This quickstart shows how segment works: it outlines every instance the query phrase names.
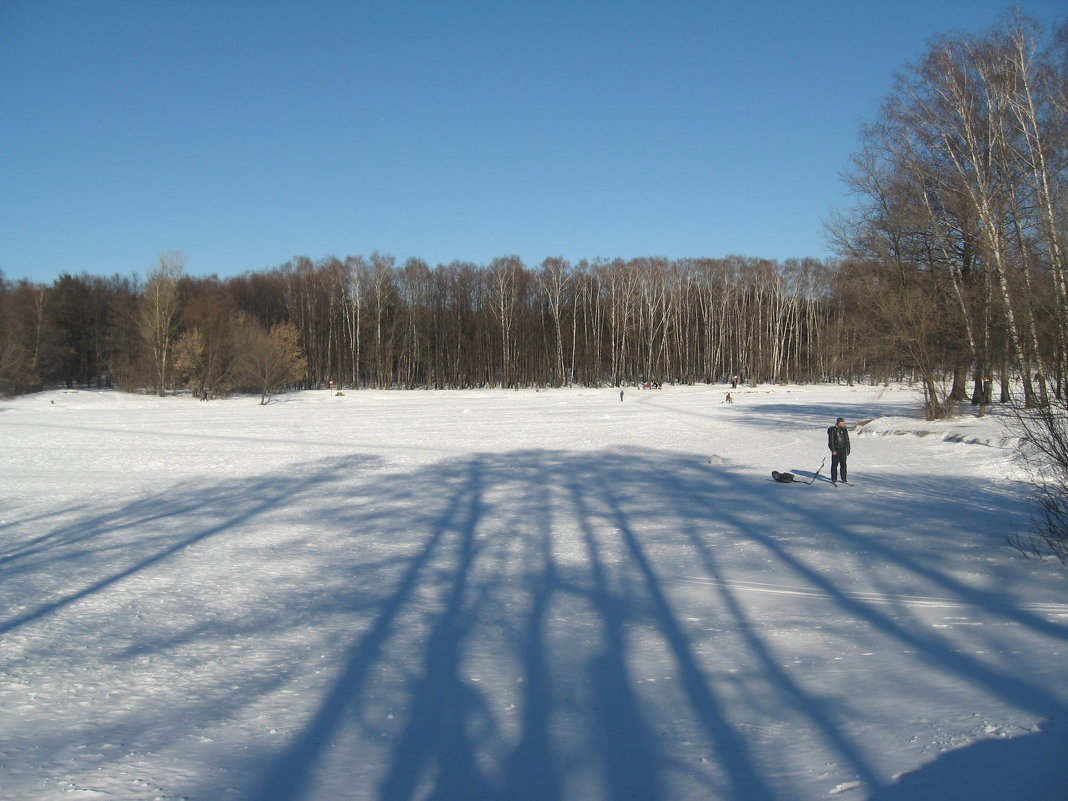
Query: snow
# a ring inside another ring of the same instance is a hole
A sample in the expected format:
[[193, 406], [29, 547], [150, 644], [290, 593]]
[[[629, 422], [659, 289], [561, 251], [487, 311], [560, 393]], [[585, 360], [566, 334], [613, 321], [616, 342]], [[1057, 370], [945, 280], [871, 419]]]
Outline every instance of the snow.
[[[903, 387], [770, 386], [736, 390], [729, 405], [722, 387], [666, 387], [662, 390], [603, 390], [293, 393], [261, 407], [256, 396], [208, 401], [96, 391], [59, 391], [0, 401], [0, 798], [16, 801], [336, 801], [340, 799], [499, 801], [921, 799], [1060, 801], [1068, 795], [1068, 575], [1058, 563], [1024, 559], [1005, 539], [1028, 529], [1027, 487], [998, 406], [986, 417], [924, 422], [915, 393]], [[841, 414], [851, 427], [850, 487], [830, 485], [825, 466], [812, 486], [774, 484], [772, 468], [810, 480], [826, 455], [826, 428]]]

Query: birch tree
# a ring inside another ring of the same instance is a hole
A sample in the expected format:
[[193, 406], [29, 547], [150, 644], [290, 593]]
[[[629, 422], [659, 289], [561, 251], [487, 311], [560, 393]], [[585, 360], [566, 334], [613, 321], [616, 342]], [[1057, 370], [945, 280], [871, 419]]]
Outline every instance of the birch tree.
[[562, 325], [561, 321], [564, 290], [572, 275], [570, 264], [563, 258], [547, 258], [542, 263], [538, 278], [539, 287], [544, 294], [552, 322], [554, 351], [552, 381], [554, 386], [563, 386], [567, 381], [567, 376], [565, 372]]
[[176, 335], [181, 303], [178, 283], [184, 271], [184, 257], [178, 252], [170, 252], [159, 256], [157, 265], [148, 275], [142, 297], [139, 326], [142, 335], [148, 348], [157, 392], [160, 397], [164, 397], [170, 368], [171, 350]]

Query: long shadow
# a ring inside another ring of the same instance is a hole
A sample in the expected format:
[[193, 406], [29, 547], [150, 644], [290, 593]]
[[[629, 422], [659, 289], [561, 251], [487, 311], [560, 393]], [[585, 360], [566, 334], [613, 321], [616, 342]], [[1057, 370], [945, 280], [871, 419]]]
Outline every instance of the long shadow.
[[465, 642], [471, 634], [472, 622], [465, 608], [474, 561], [477, 557], [476, 530], [483, 517], [481, 493], [484, 478], [477, 459], [469, 467], [470, 477], [468, 484], [456, 493], [456, 513], [442, 522], [442, 530], [455, 539], [456, 562], [444, 600], [444, 608], [436, 618], [426, 643], [423, 674], [411, 691], [410, 716], [401, 735], [392, 750], [389, 768], [383, 780], [378, 797], [383, 801], [405, 801], [416, 797], [416, 791], [435, 767], [436, 779], [432, 792], [424, 797], [432, 801], [446, 801], [459, 798], [481, 801], [491, 797], [489, 785], [477, 765], [477, 743], [471, 741], [473, 717], [487, 718], [481, 699], [460, 676]]
[[[769, 685], [775, 688], [787, 705], [793, 707], [811, 722], [830, 746], [842, 756], [867, 783], [877, 785], [877, 773], [862, 749], [845, 735], [841, 728], [841, 722], [834, 719], [833, 704], [808, 692], [786, 671], [759, 634], [757, 624], [751, 619], [739, 597], [726, 584], [714, 586], [728, 616], [760, 666]], [[640, 539], [626, 523], [618, 498], [616, 504], [622, 528], [635, 559], [641, 567], [651, 593], [656, 600], [656, 610], [663, 629], [671, 633], [670, 639], [685, 668], [684, 674], [693, 678], [688, 682], [697, 707], [712, 706], [707, 699], [708, 691], [703, 686], [681, 629], [674, 617], [652, 563], [644, 555]], [[701, 535], [696, 524], [681, 526], [680, 534], [690, 542], [708, 576], [725, 575], [730, 569], [718, 561], [715, 551]], [[746, 769], [738, 772], [735, 790], [738, 799], [772, 797], [771, 791], [750, 765], [755, 761], [750, 757], [740, 763]], [[727, 506], [717, 503], [714, 508], [721, 520], [738, 531], [748, 533], [753, 526], [737, 518]], [[680, 502], [700, 494], [700, 489], [691, 485], [684, 491], [677, 485], [671, 489]], [[727, 742], [742, 754], [746, 753], [745, 743], [733, 735]], [[728, 731], [720, 713], [717, 719], [718, 728]], [[625, 482], [617, 481], [615, 486], [625, 486]]]
[[[1068, 640], [1068, 626], [1055, 623], [1012, 601], [1010, 592], [1013, 588], [993, 581], [987, 589], [966, 584], [946, 570], [936, 567], [938, 562], [944, 563], [953, 542], [936, 541], [943, 551], [928, 550], [927, 554], [938, 554], [924, 562], [916, 553], [892, 546], [886, 539], [876, 536], [864, 536], [842, 526], [831, 524], [827, 532], [843, 545], [853, 547], [862, 543], [864, 552], [882, 564], [896, 564], [910, 576], [924, 580], [960, 603], [979, 608], [1017, 623], [1051, 638]], [[981, 531], [991, 507], [991, 497], [1010, 494], [1000, 487], [962, 487], [961, 483], [950, 478], [884, 476], [874, 473], [871, 477], [872, 482], [891, 482], [914, 499], [910, 505], [916, 518], [927, 521], [928, 529], [951, 532], [961, 525]], [[867, 512], [875, 519], [884, 514], [890, 516], [897, 512], [896, 501], [876, 501]], [[996, 544], [1003, 544], [1003, 533], [994, 531], [991, 536]], [[1006, 562], [1011, 562], [1012, 554], [1006, 551]], [[809, 521], [817, 519], [808, 512]]]
[[[902, 622], [903, 615], [892, 615], [881, 605], [844, 591], [832, 576], [801, 558], [780, 542], [773, 531], [747, 525], [711, 498], [706, 503], [755, 542], [760, 543], [791, 573], [801, 577], [807, 585], [823, 592], [839, 606], [849, 619], [868, 622], [877, 630], [903, 644], [931, 668], [957, 678], [962, 678], [1010, 704], [1060, 721], [1068, 715], [1068, 707], [1063, 700], [1010, 672], [998, 670], [960, 651], [956, 645], [917, 622], [911, 627]], [[940, 588], [953, 600], [963, 606], [978, 608], [1026, 627], [1045, 636], [1061, 640], [1068, 636], [1068, 628], [1051, 622], [1013, 604], [1004, 593], [978, 589], [964, 585], [948, 574], [918, 562], [903, 552], [890, 547], [875, 537], [862, 537], [844, 527], [827, 522], [829, 518], [802, 508], [795, 508], [813, 523], [822, 523], [834, 547], [864, 553], [904, 568], [911, 578], [920, 578]], [[805, 711], [850, 762], [870, 788], [878, 788], [882, 784], [856, 746], [846, 741], [816, 708], [811, 706]], [[783, 675], [776, 677], [780, 687], [791, 687]], [[952, 490], [954, 481], [945, 479], [947, 496]], [[879, 510], [868, 508], [868, 514], [877, 519]], [[750, 643], [757, 654], [762, 650], [751, 638]], [[933, 503], [940, 513], [946, 513], [944, 505]], [[892, 587], [887, 587], [889, 600], [893, 600]], [[769, 660], [764, 667], [774, 674]], [[922, 503], [916, 513], [923, 517]]]
[[926, 801], [933, 798], [939, 801], [1005, 801], [1010, 798], [1025, 801], [1063, 801], [1068, 791], [1068, 719], [1055, 719], [1042, 722], [1037, 730], [1017, 737], [984, 739], [942, 754], [931, 762], [903, 775], [870, 797], [867, 801]]
[[646, 393], [641, 396], [640, 402], [657, 410], [680, 417], [697, 419], [707, 423], [724, 413], [730, 413], [732, 421], [743, 420], [748, 425], [781, 428], [784, 420], [794, 419], [798, 425], [812, 426], [816, 433], [832, 424], [837, 416], [843, 416], [852, 422], [877, 416], [900, 415], [902, 411], [900, 404], [880, 401], [854, 401], [844, 400], [840, 403], [823, 405], [808, 402], [792, 404], [777, 398], [773, 400], [761, 395], [736, 396], [737, 400], [729, 406], [719, 404], [719, 395], [710, 396], [710, 403], [717, 412], [695, 412], [691, 406], [681, 408], [674, 405], [672, 397]]
[[[1014, 494], [1001, 485], [985, 486], [981, 483], [962, 484], [951, 476], [896, 476], [875, 473], [865, 476], [865, 483], [888, 486], [909, 498], [910, 515], [922, 524], [921, 535], [931, 543], [923, 552], [926, 561], [914, 550], [907, 550], [899, 539], [858, 533], [861, 527], [877, 527], [881, 518], [898, 519], [900, 498], [864, 496], [863, 520], [856, 523], [839, 523], [811, 494], [828, 488], [785, 487], [783, 491], [801, 495], [775, 494], [773, 505], [794, 514], [803, 523], [834, 541], [833, 546], [865, 554], [883, 565], [897, 565], [910, 577], [928, 582], [955, 602], [980, 608], [1057, 639], [1068, 639], [1068, 626], [1055, 623], [1014, 602], [1010, 593], [1013, 586], [997, 581], [989, 581], [989, 589], [968, 585], [940, 567], [960, 545], [956, 534], [962, 529], [980, 530], [989, 523], [987, 517], [993, 508], [992, 499], [1003, 495], [1009, 504]], [[676, 485], [677, 496], [702, 503], [707, 513], [724, 514], [726, 520], [756, 542], [776, 543], [773, 529], [749, 524], [735, 513], [737, 506], [723, 505], [719, 494], [747, 495], [753, 491], [747, 479], [723, 472], [723, 485], [714, 494], [700, 477]], [[1003, 533], [996, 530], [990, 533], [996, 544], [1003, 544]], [[1012, 564], [1011, 553], [1007, 553], [1003, 564]], [[822, 581], [833, 583], [833, 577], [824, 576]], [[853, 490], [841, 489], [833, 492], [849, 492]]]
[[[466, 495], [473, 488], [462, 486], [454, 489], [453, 497], [443, 516], [435, 524], [423, 546], [411, 560], [395, 589], [385, 598], [370, 630], [351, 645], [344, 657], [342, 672], [322, 699], [316, 712], [300, 733], [281, 752], [272, 758], [270, 767], [246, 797], [251, 801], [288, 801], [299, 799], [313, 779], [319, 760], [345, 722], [359, 711], [363, 690], [393, 631], [395, 624], [419, 587], [422, 574], [437, 554], [442, 542], [452, 532], [469, 533], [478, 522], [470, 516], [477, 508], [468, 503]], [[477, 471], [472, 468], [470, 481], [478, 481]], [[445, 480], [444, 485], [453, 488], [456, 482]]]
[[589, 597], [594, 609], [600, 616], [602, 632], [602, 648], [591, 657], [588, 668], [588, 681], [593, 690], [593, 703], [591, 727], [607, 790], [612, 799], [630, 798], [639, 801], [654, 801], [664, 797], [663, 776], [665, 757], [659, 752], [652, 728], [641, 709], [630, 671], [626, 634], [628, 620], [633, 614], [626, 599], [611, 591], [602, 547], [595, 525], [597, 515], [589, 508], [585, 493], [574, 492], [573, 499], [586, 550], [590, 578]]
[[795, 420], [800, 425], [811, 425], [817, 434], [834, 424], [837, 417], [843, 416], [851, 426], [859, 421], [876, 417], [900, 415], [904, 412], [898, 403], [862, 402], [852, 402], [846, 401], [832, 405], [807, 404], [803, 406], [780, 402], [764, 402], [755, 399], [752, 404], [751, 413], [746, 419], [748, 424], [781, 427], [784, 420]]
[[[774, 688], [788, 708], [793, 708], [812, 724], [832, 750], [839, 754], [869, 786], [879, 786], [878, 773], [861, 746], [850, 739], [843, 730], [841, 716], [832, 700], [821, 698], [806, 690], [781, 664], [769, 645], [760, 635], [758, 626], [748, 613], [742, 600], [729, 584], [716, 584], [711, 587], [715, 591], [749, 651], [756, 659], [769, 685]], [[720, 562], [716, 551], [701, 534], [699, 525], [695, 522], [682, 528], [682, 533], [687, 537], [704, 568], [704, 574], [711, 576], [724, 576], [730, 572], [729, 565]], [[710, 500], [709, 505], [726, 524], [749, 537], [755, 526], [737, 517], [730, 508]], [[698, 498], [708, 493], [708, 489], [689, 482], [675, 487], [674, 491], [682, 498]]]
[[[847, 619], [864, 622], [908, 646], [929, 666], [969, 681], [1001, 699], [1045, 717], [1063, 711], [1063, 703], [1040, 687], [990, 668], [922, 628], [908, 627], [878, 604], [846, 591], [838, 581], [734, 509], [749, 507], [757, 517], [768, 515], [745, 479], [720, 472], [714, 480], [678, 455], [631, 452], [592, 457], [543, 453], [511, 454], [494, 462], [476, 458], [434, 475], [449, 478], [448, 508], [369, 630], [350, 647], [341, 674], [301, 733], [278, 755], [248, 798], [294, 801], [310, 796], [318, 761], [364, 700], [372, 667], [388, 658], [385, 649], [404, 606], [415, 607], [414, 593], [434, 572], [443, 581], [440, 608], [430, 608], [430, 633], [418, 653], [406, 652], [403, 664], [420, 665], [394, 693], [409, 715], [389, 749], [378, 797], [392, 801], [420, 798], [527, 799], [567, 797], [566, 762], [557, 757], [552, 722], [558, 681], [545, 620], [554, 597], [564, 594], [587, 601], [599, 624], [598, 643], [574, 642], [587, 656], [589, 758], [598, 764], [606, 798], [669, 799], [670, 756], [662, 752], [654, 732], [662, 722], [650, 717], [631, 673], [628, 631], [644, 618], [644, 603], [679, 667], [691, 713], [708, 739], [713, 762], [728, 779], [716, 797], [740, 800], [779, 797], [746, 735], [733, 726], [730, 713], [694, 654], [688, 636], [672, 610], [655, 559], [648, 555], [643, 521], [661, 515], [676, 523], [675, 532], [699, 557], [705, 575], [722, 576], [737, 568], [699, 534], [703, 521], [715, 519], [720, 539], [757, 544], [781, 565], [773, 572], [793, 575], [837, 605]], [[460, 663], [487, 621], [487, 568], [476, 566], [487, 558], [490, 516], [517, 539], [519, 548], [534, 555], [502, 580], [523, 587], [518, 607], [504, 614], [512, 628], [528, 632], [517, 650], [528, 682], [517, 739], [506, 745], [492, 723], [491, 699], [461, 678]], [[718, 596], [766, 681], [792, 710], [811, 723], [832, 750], [872, 789], [885, 785], [863, 741], [844, 733], [845, 713], [794, 680], [760, 636], [742, 598], [723, 585]], [[981, 607], [1045, 636], [1064, 637], [1064, 629], [1014, 605], [1004, 594], [965, 586], [943, 570], [843, 527], [831, 526], [825, 551], [852, 548], [898, 564], [909, 576], [937, 586], [960, 603]], [[561, 575], [554, 553], [556, 521], [546, 514], [519, 524], [560, 496], [585, 551], [585, 570]], [[643, 579], [643, 598], [635, 598], [628, 584], [614, 590], [610, 569], [633, 570]], [[504, 514], [485, 498], [526, 483], [510, 501], [514, 510]], [[811, 525], [826, 518], [799, 501], [788, 510]], [[479, 754], [504, 751], [501, 772], [488, 771]], [[605, 530], [623, 539], [625, 560], [609, 546]], [[542, 795], [522, 783], [531, 774], [540, 775]], [[430, 486], [431, 478], [422, 475], [412, 484]]]
[[651, 601], [653, 614], [661, 633], [669, 645], [681, 674], [684, 688], [691, 701], [694, 714], [701, 722], [715, 750], [717, 760], [727, 774], [729, 785], [726, 797], [743, 801], [760, 801], [774, 799], [775, 793], [760, 774], [748, 744], [730, 721], [723, 702], [717, 698], [664, 594], [661, 584], [629, 517], [625, 512], [613, 486], [622, 486], [618, 471], [611, 485], [601, 477], [601, 485], [597, 494], [606, 503], [608, 516], [623, 538], [630, 557], [645, 583], [645, 590]]
[[[110, 654], [115, 661], [244, 637], [276, 638], [296, 650], [305, 630], [328, 618], [339, 637], [325, 679], [312, 683], [303, 653], [278, 653], [258, 676], [242, 661], [203, 684], [205, 698], [183, 699], [176, 723], [161, 725], [168, 712], [142, 710], [91, 729], [103, 742], [143, 738], [159, 753], [196, 731], [211, 731], [269, 703], [281, 689], [304, 688], [306, 705], [292, 710], [285, 740], [249, 742], [246, 758], [214, 767], [239, 777], [238, 796], [249, 801], [319, 801], [351, 781], [350, 795], [388, 800], [559, 801], [589, 797], [651, 801], [708, 798], [736, 801], [811, 798], [792, 791], [761, 736], [745, 725], [750, 709], [711, 674], [718, 654], [702, 654], [679, 608], [675, 580], [683, 569], [709, 582], [719, 625], [730, 630], [750, 669], [749, 681], [770, 688], [764, 712], [803, 722], [871, 791], [891, 792], [871, 743], [849, 726], [847, 705], [816, 693], [784, 667], [734, 578], [790, 583], [817, 594], [851, 637], [859, 627], [901, 644], [921, 670], [936, 671], [1038, 718], [1061, 719], [1068, 706], [1054, 689], [961, 652], [958, 644], [912, 617], [902, 598], [922, 587], [1059, 645], [1068, 637], [1067, 629], [1016, 603], [1007, 587], [971, 587], [953, 575], [953, 533], [970, 524], [944, 502], [960, 490], [949, 476], [916, 511], [947, 534], [932, 541], [946, 551], [913, 549], [901, 533], [891, 541], [828, 515], [831, 497], [775, 494], [728, 470], [704, 471], [693, 457], [650, 450], [595, 454], [534, 451], [472, 456], [405, 473], [386, 473], [352, 456], [298, 475], [275, 475], [213, 487], [196, 483], [54, 530], [56, 546], [7, 563], [7, 577], [25, 578], [80, 562], [81, 584], [4, 621], [0, 633], [29, 628], [51, 615], [73, 615], [76, 600], [106, 595], [122, 581], [160, 567], [190, 546], [226, 535], [240, 536], [268, 513], [292, 509], [292, 521], [313, 511], [314, 532], [286, 547], [310, 549], [321, 580], [316, 586], [268, 587], [283, 618], [238, 617], [221, 628], [202, 620], [154, 634]], [[665, 689], [641, 683], [635, 643], [647, 629], [676, 669], [681, 709], [663, 702]], [[677, 724], [667, 709], [692, 722], [698, 742], [687, 747], [708, 756], [708, 764], [682, 765], [661, 735]], [[869, 571], [860, 594], [832, 569], [838, 554], [851, 554]], [[171, 788], [199, 801], [218, 797], [210, 764], [199, 787]], [[868, 520], [894, 513], [895, 498], [867, 500]], [[476, 662], [513, 675], [472, 682], [467, 671]], [[41, 752], [62, 751], [68, 736], [87, 736], [88, 724], [41, 744]], [[108, 561], [126, 542], [134, 549], [118, 566]], [[801, 540], [784, 533], [791, 524], [807, 532]], [[380, 721], [382, 707], [395, 713], [395, 724]], [[1061, 742], [1058, 730], [1033, 743]], [[982, 503], [982, 487], [962, 502]], [[155, 533], [139, 545], [145, 527]]]
[[561, 588], [554, 551], [553, 514], [555, 495], [552, 489], [552, 473], [547, 464], [535, 463], [533, 473], [529, 478], [529, 500], [519, 512], [531, 527], [531, 536], [525, 539], [520, 557], [524, 563], [533, 566], [522, 578], [521, 592], [529, 598], [529, 611], [524, 622], [519, 615], [514, 623], [517, 659], [522, 668], [520, 736], [504, 761], [504, 777], [496, 797], [498, 801], [559, 801], [564, 793], [558, 757], [554, 749], [552, 723], [553, 702], [552, 695], [553, 667], [549, 654], [549, 616], [554, 596]]
[[[53, 548], [62, 547], [85, 537], [85, 533], [80, 525], [74, 528], [59, 527], [24, 540], [4, 544], [0, 549], [0, 575], [7, 573], [6, 565], [43, 553], [47, 553]], [[11, 515], [0, 526], [0, 531], [49, 523], [54, 515], [50, 510], [21, 518]], [[93, 514], [97, 513], [90, 503], [86, 502], [69, 508], [66, 512], [74, 518], [86, 513]]]
[[[111, 554], [126, 549], [104, 539], [122, 530], [140, 531], [169, 519], [200, 520], [206, 518], [212, 522], [188, 526], [187, 533], [176, 537], [145, 537], [147, 553], [130, 561], [126, 566], [86, 582], [79, 588], [66, 591], [57, 598], [0, 622], [0, 636], [99, 593], [120, 582], [153, 567], [196, 544], [243, 525], [283, 503], [291, 503], [322, 483], [332, 481], [366, 463], [364, 459], [339, 459], [296, 480], [291, 474], [270, 476], [208, 489], [194, 482], [181, 488], [170, 498], [151, 497], [139, 500], [112, 513], [87, 521], [82, 519], [48, 535], [47, 541], [68, 548], [49, 554], [49, 558], [24, 566], [14, 559], [4, 570], [7, 578], [24, 573], [46, 573], [62, 561], [84, 562], [92, 555]], [[30, 555], [30, 551], [18, 555], [23, 558]]]

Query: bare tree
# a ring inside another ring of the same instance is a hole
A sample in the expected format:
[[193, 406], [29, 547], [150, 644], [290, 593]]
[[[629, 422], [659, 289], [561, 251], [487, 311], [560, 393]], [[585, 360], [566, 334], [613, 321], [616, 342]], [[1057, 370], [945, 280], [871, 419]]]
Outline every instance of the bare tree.
[[511, 386], [516, 380], [514, 372], [516, 360], [515, 347], [517, 308], [517, 303], [520, 284], [520, 274], [524, 269], [522, 263], [517, 256], [508, 256], [494, 259], [489, 266], [487, 274], [489, 288], [490, 308], [499, 327], [500, 363], [499, 383], [505, 387]]
[[180, 253], [170, 252], [160, 256], [156, 267], [149, 273], [142, 297], [139, 326], [142, 335], [149, 349], [158, 396], [164, 397], [170, 367], [171, 351], [177, 328], [180, 309], [180, 299], [178, 283], [184, 268], [184, 258]]
[[568, 382], [565, 370], [562, 325], [561, 321], [564, 290], [572, 275], [572, 267], [566, 259], [556, 257], [544, 259], [538, 278], [539, 285], [546, 299], [553, 328], [554, 357], [552, 374], [554, 386], [561, 386]]
[[1014, 428], [1026, 449], [1024, 463], [1031, 472], [1034, 501], [1037, 508], [1029, 534], [1018, 533], [1009, 537], [1009, 542], [1024, 554], [1041, 557], [1049, 555], [1055, 556], [1063, 564], [1068, 563], [1068, 400], [1060, 399], [1051, 404], [1039, 407], [1014, 404], [1015, 420]]
[[233, 340], [234, 358], [231, 369], [236, 385], [261, 392], [261, 406], [268, 402], [270, 395], [290, 383], [298, 380], [307, 368], [306, 358], [299, 345], [299, 333], [292, 323], [280, 323], [268, 331], [246, 315], [238, 315], [233, 328]]

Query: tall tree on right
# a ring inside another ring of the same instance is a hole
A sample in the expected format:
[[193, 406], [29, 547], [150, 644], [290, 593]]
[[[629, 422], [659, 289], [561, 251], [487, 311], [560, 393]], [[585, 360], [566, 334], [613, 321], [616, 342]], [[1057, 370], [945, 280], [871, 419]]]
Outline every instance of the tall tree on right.
[[[1041, 47], [1042, 30], [1030, 20], [1014, 15], [981, 36], [951, 35], [934, 40], [924, 58], [902, 71], [877, 121], [863, 131], [863, 147], [847, 177], [860, 202], [833, 227], [841, 254], [875, 271], [887, 271], [909, 279], [883, 282], [886, 293], [901, 289], [893, 305], [907, 308], [910, 331], [886, 329], [886, 336], [900, 340], [920, 334], [935, 338], [917, 346], [937, 358], [931, 370], [952, 372], [959, 364], [936, 362], [966, 355], [978, 386], [996, 366], [1007, 386], [1010, 375], [1020, 381], [1026, 406], [1048, 404], [1051, 392], [1062, 398], [1066, 389], [1068, 350], [1068, 295], [1065, 278], [1066, 180], [1068, 160], [1066, 89], [1068, 82], [1068, 28], [1054, 30]], [[916, 287], [936, 308], [918, 311], [938, 314], [952, 326], [915, 326]], [[960, 348], [940, 342], [956, 328], [965, 334]]]

